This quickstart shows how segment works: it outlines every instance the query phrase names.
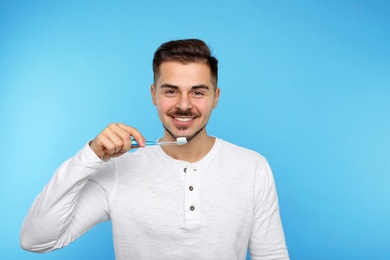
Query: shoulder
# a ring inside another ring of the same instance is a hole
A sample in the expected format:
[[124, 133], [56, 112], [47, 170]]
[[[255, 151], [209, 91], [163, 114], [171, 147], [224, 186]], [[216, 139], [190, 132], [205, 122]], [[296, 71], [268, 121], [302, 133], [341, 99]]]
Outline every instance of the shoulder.
[[239, 160], [243, 162], [252, 161], [257, 162], [261, 162], [265, 163], [266, 161], [265, 157], [256, 151], [245, 148], [229, 142], [225, 141], [221, 139], [217, 139], [217, 142], [219, 146], [220, 154], [223, 154], [224, 157], [229, 158], [233, 160]]
[[216, 156], [214, 162], [224, 169], [224, 175], [231, 174], [240, 184], [247, 183], [249, 187], [252, 187], [262, 189], [266, 186], [271, 186], [273, 180], [272, 171], [265, 157], [256, 151], [245, 148], [220, 139], [218, 139], [218, 151]]
[[247, 176], [251, 173], [257, 175], [262, 176], [271, 174], [271, 169], [266, 158], [264, 156], [257, 152], [231, 143], [217, 138], [218, 151], [215, 157], [215, 161], [230, 171], [245, 172]]

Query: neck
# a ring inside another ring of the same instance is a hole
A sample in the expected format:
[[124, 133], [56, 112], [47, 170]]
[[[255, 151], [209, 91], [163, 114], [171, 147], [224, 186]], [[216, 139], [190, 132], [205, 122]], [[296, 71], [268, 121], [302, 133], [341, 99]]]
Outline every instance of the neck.
[[[175, 159], [190, 162], [195, 162], [200, 160], [207, 155], [207, 154], [212, 148], [215, 142], [215, 138], [207, 135], [206, 131], [204, 128], [201, 133], [200, 133], [195, 137], [187, 143], [183, 145], [162, 146], [162, 148], [167, 155]], [[165, 131], [164, 139], [171, 139], [172, 137]]]

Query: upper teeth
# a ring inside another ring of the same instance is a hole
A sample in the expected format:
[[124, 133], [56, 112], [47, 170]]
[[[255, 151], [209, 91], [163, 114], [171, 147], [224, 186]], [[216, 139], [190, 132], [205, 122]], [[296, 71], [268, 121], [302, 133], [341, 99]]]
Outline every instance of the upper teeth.
[[174, 118], [178, 121], [185, 122], [192, 120], [192, 118]]

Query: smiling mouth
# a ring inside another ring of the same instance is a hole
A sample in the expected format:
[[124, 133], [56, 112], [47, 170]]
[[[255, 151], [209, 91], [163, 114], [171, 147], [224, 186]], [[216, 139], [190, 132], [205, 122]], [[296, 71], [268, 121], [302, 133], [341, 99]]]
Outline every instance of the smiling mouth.
[[173, 117], [174, 119], [180, 122], [188, 122], [195, 119], [195, 117]]

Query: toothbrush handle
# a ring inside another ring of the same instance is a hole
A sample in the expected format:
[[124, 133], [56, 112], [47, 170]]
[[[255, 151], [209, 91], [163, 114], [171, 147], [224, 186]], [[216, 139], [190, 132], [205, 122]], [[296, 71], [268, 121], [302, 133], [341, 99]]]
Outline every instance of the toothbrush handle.
[[[147, 146], [151, 145], [155, 145], [158, 143], [155, 141], [145, 141], [145, 145]], [[133, 147], [138, 147], [139, 145], [137, 141], [136, 140], [132, 140], [131, 143]]]

